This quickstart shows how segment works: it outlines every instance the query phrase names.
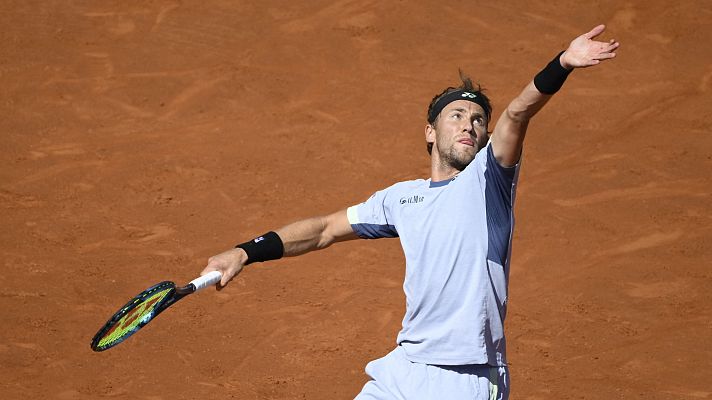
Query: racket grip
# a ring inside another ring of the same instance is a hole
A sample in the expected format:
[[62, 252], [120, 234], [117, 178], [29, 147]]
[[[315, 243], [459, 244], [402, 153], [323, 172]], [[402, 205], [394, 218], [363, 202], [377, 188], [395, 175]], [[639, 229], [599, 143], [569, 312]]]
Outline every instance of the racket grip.
[[205, 275], [199, 277], [190, 282], [195, 288], [196, 292], [206, 287], [214, 285], [221, 280], [222, 274], [218, 271], [212, 271]]

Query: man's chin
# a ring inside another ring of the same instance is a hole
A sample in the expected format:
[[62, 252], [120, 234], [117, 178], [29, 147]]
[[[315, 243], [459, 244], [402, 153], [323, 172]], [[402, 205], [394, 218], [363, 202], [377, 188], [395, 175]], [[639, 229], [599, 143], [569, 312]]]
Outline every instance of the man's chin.
[[452, 148], [449, 154], [443, 154], [440, 159], [446, 164], [459, 171], [464, 170], [474, 159], [477, 152], [476, 147], [469, 147], [468, 150], [462, 149], [459, 150]]
[[464, 170], [474, 159], [474, 154], [470, 155], [462, 155], [459, 157], [453, 159], [451, 165], [456, 169], [460, 171]]

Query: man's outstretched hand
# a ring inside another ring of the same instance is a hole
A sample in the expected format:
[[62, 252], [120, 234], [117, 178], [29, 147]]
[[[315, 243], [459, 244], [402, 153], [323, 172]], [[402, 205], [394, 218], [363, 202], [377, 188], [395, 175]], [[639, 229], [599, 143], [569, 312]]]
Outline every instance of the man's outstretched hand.
[[598, 25], [590, 31], [574, 39], [564, 53], [560, 56], [560, 63], [565, 69], [583, 68], [599, 64], [603, 60], [614, 58], [616, 55], [615, 51], [620, 45], [616, 40], [612, 39], [607, 42], [603, 42], [592, 40], [605, 31], [605, 25]]
[[216, 288], [219, 290], [226, 286], [231, 280], [241, 272], [247, 261], [247, 254], [241, 248], [234, 248], [217, 255], [209, 258], [207, 265], [201, 273], [201, 276], [213, 271], [218, 271], [222, 273], [222, 278]]

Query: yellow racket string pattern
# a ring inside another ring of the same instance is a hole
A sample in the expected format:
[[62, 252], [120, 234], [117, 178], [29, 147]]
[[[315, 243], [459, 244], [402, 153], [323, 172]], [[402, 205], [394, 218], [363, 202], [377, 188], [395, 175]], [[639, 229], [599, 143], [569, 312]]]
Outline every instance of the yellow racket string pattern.
[[137, 307], [120, 319], [105, 335], [98, 343], [98, 347], [103, 347], [109, 345], [122, 338], [127, 334], [133, 332], [138, 325], [143, 322], [152, 315], [155, 305], [160, 303], [173, 289], [167, 288], [157, 292], [144, 300], [142, 304]]

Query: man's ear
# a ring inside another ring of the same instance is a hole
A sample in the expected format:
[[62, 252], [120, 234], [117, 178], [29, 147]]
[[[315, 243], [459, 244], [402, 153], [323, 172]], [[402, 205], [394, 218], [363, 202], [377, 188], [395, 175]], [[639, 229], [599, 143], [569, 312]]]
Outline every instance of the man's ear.
[[427, 143], [434, 143], [435, 141], [436, 134], [435, 133], [435, 129], [432, 124], [427, 124], [425, 128], [425, 139]]

